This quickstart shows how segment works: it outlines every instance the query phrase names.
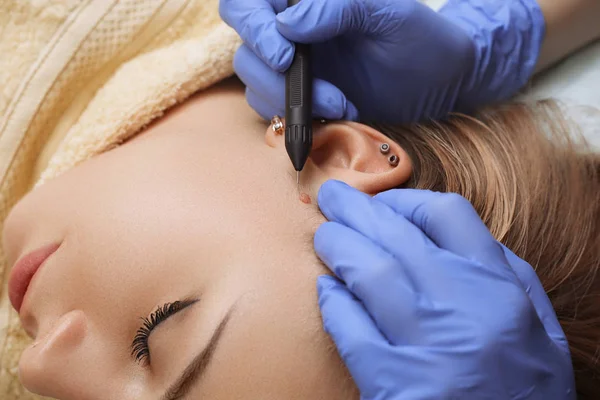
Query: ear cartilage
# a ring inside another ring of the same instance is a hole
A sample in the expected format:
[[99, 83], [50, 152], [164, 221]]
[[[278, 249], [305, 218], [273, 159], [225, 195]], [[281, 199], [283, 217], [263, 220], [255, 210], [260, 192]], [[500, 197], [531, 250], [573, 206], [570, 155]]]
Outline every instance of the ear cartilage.
[[390, 155], [388, 159], [389, 164], [393, 167], [396, 167], [399, 163], [399, 157], [396, 155]]
[[386, 154], [389, 153], [390, 149], [390, 145], [387, 143], [382, 143], [380, 146], [380, 151], [382, 154]]

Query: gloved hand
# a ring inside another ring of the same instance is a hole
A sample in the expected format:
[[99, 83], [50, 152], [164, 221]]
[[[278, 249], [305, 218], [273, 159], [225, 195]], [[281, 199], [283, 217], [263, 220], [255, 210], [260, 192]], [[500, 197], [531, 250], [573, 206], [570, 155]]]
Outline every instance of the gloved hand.
[[468, 201], [459, 195], [407, 189], [384, 192], [372, 198], [340, 182], [329, 181], [322, 186], [318, 199], [322, 211], [329, 220], [317, 230], [314, 240], [316, 252], [342, 282], [326, 275], [318, 279], [319, 300], [325, 329], [332, 337], [342, 357], [360, 390], [362, 399], [575, 399], [573, 373], [568, 344], [551, 305], [533, 269], [525, 262], [495, 240]]
[[375, 120], [379, 122], [411, 122], [422, 119], [443, 117], [450, 111], [469, 111], [486, 103], [508, 98], [524, 85], [534, 70], [545, 29], [544, 19], [535, 0], [450, 0], [438, 13], [414, 0], [303, 0], [296, 6], [286, 9], [287, 0], [220, 0], [220, 13], [223, 19], [238, 32], [245, 44], [239, 49], [234, 61], [235, 71], [247, 87], [247, 101], [265, 120], [285, 113], [284, 73], [291, 64], [294, 52], [293, 42], [312, 44], [314, 75], [313, 116], [329, 119]]

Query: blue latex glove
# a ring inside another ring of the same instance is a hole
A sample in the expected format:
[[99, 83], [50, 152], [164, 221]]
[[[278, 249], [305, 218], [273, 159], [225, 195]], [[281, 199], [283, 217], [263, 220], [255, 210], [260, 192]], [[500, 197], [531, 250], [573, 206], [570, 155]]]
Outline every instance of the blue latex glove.
[[327, 275], [318, 279], [319, 301], [326, 331], [332, 336], [364, 399], [527, 399], [559, 400], [575, 398], [574, 378], [567, 341], [543, 288], [531, 266], [495, 240], [468, 201], [459, 195], [407, 189], [384, 192], [372, 198], [340, 182], [328, 181], [321, 187], [318, 200], [322, 211], [331, 222], [324, 223], [315, 234], [314, 244], [318, 255], [343, 283]]
[[545, 29], [544, 19], [535, 0], [450, 0], [438, 13], [414, 0], [303, 0], [297, 5], [286, 10], [287, 0], [220, 0], [221, 17], [239, 33], [245, 44], [239, 49], [234, 61], [235, 71], [247, 87], [247, 101], [265, 119], [284, 114], [285, 96], [283, 72], [290, 66], [294, 52], [292, 41], [313, 44], [314, 94], [314, 116], [333, 120], [348, 119], [376, 120], [380, 122], [410, 122], [422, 119], [443, 117], [450, 111], [469, 111], [486, 103], [508, 98], [524, 85], [534, 70]]

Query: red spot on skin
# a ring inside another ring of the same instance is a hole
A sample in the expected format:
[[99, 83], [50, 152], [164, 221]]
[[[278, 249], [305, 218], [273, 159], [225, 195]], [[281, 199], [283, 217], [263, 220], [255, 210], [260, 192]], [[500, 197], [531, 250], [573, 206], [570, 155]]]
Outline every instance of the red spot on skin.
[[306, 204], [311, 204], [312, 202], [310, 196], [305, 193], [301, 193], [299, 199], [300, 197], [300, 201]]

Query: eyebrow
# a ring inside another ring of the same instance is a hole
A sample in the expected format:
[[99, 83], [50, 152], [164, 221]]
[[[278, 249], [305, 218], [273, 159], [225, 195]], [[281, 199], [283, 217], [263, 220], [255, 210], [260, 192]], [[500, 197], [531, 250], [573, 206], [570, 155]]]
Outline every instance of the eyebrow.
[[232, 308], [218, 325], [211, 338], [208, 344], [204, 349], [200, 351], [183, 371], [179, 377], [166, 391], [161, 400], [180, 400], [199, 382], [206, 371], [224, 331], [226, 326], [229, 321], [233, 308]]

